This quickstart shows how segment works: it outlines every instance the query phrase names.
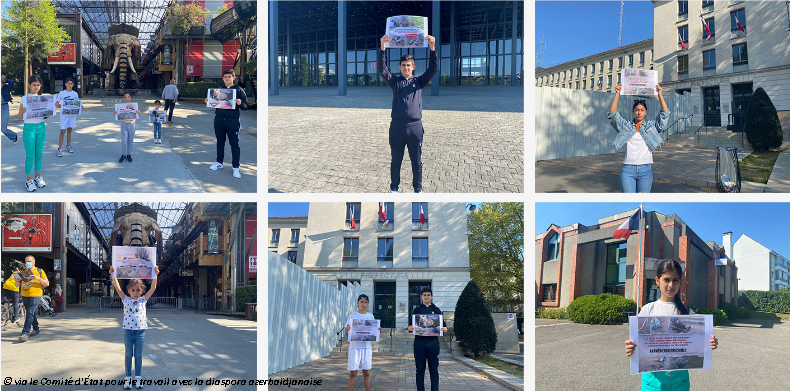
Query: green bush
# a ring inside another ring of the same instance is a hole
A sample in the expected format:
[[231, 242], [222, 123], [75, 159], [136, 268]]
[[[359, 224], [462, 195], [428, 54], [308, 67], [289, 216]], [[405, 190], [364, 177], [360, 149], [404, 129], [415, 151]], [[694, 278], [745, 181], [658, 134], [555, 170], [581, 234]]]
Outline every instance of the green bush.
[[554, 319], [566, 319], [566, 307], [540, 307], [535, 309], [535, 318]]
[[739, 304], [751, 310], [767, 312], [790, 314], [790, 293], [788, 290], [774, 291], [765, 291], [749, 290], [743, 292], [743, 295], [739, 297]]
[[721, 309], [699, 308], [695, 307], [691, 307], [696, 314], [703, 314], [701, 315], [709, 314], [713, 314], [713, 325], [719, 325], [727, 322], [728, 318], [725, 312]]
[[459, 346], [467, 353], [477, 356], [489, 354], [495, 350], [497, 341], [497, 334], [489, 305], [475, 282], [471, 280], [460, 295], [455, 308], [455, 319], [454, 323], [456, 336]]
[[235, 292], [236, 298], [236, 312], [244, 312], [246, 303], [257, 303], [257, 285], [247, 285], [243, 286], [237, 287]]
[[636, 304], [633, 300], [627, 299], [621, 296], [606, 293], [598, 295], [590, 295], [582, 296], [574, 300], [566, 309], [566, 315], [568, 320], [578, 323], [595, 324], [611, 324], [621, 322], [625, 320], [625, 311], [635, 310]]
[[748, 142], [752, 145], [755, 151], [767, 151], [773, 148], [777, 148], [782, 145], [783, 135], [780, 121], [778, 117], [776, 108], [763, 88], [758, 87], [750, 97], [745, 114], [745, 130]]
[[219, 88], [219, 83], [215, 82], [188, 82], [186, 83], [177, 83], [177, 88], [179, 92], [179, 99], [188, 98], [206, 98], [207, 94], [207, 90], [211, 88]]
[[719, 305], [719, 309], [723, 311], [726, 315], [729, 320], [734, 320], [743, 319], [751, 317], [751, 311], [746, 308], [742, 308], [727, 302], [723, 302]]

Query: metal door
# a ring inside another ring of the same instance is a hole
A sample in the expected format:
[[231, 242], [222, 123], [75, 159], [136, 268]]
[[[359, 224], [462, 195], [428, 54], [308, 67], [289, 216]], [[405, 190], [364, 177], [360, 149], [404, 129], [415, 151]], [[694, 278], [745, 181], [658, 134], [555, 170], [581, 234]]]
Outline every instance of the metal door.
[[752, 83], [746, 83], [744, 84], [737, 84], [732, 86], [733, 94], [732, 104], [733, 114], [733, 123], [737, 129], [742, 130], [745, 123], [745, 112], [748, 106], [749, 99], [753, 93]]
[[720, 91], [719, 87], [713, 87], [711, 88], [703, 88], [703, 94], [704, 120], [706, 126], [721, 126], [720, 101]]
[[381, 327], [386, 328], [395, 328], [395, 319], [396, 307], [395, 302], [396, 286], [396, 282], [374, 282], [374, 309], [373, 314], [375, 318], [381, 320]]
[[431, 288], [431, 281], [413, 281], [409, 283], [409, 308], [410, 314], [418, 305], [422, 304], [421, 295], [421, 290], [425, 288]]

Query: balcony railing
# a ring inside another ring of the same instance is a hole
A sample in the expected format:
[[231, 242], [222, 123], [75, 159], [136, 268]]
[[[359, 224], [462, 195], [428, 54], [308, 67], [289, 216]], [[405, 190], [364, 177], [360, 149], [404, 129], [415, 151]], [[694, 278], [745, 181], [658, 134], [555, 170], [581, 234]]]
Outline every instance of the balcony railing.
[[358, 257], [356, 256], [347, 256], [342, 258], [342, 267], [345, 268], [357, 268], [358, 266]]
[[289, 246], [292, 247], [298, 247], [299, 241], [291, 240], [290, 241]]
[[428, 230], [429, 228], [428, 223], [429, 225], [429, 220], [425, 219], [423, 225], [420, 220], [421, 219], [412, 219], [412, 230]]
[[377, 230], [380, 231], [393, 231], [394, 229], [394, 221], [390, 220], [388, 220], [388, 225], [385, 225], [385, 223], [378, 220], [377, 226]]
[[428, 268], [428, 257], [418, 257], [414, 256], [412, 259], [412, 264], [413, 268]]
[[276, 240], [276, 241], [271, 240], [269, 246], [272, 247], [278, 247], [279, 245], [279, 241]]
[[377, 267], [380, 268], [393, 268], [393, 257], [377, 257]]

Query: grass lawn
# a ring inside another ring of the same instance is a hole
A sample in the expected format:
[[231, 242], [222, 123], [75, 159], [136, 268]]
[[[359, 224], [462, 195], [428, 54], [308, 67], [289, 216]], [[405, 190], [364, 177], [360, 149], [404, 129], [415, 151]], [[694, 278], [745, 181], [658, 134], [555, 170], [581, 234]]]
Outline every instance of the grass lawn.
[[753, 182], [767, 184], [768, 179], [778, 156], [780, 152], [754, 152], [740, 161], [740, 174], [742, 181]]
[[790, 321], [790, 314], [774, 313], [758, 311], [750, 310], [751, 313], [750, 318], [761, 319], [769, 319], [774, 320], [778, 319], [784, 321]]
[[524, 378], [524, 367], [522, 366], [510, 363], [490, 357], [481, 357], [473, 359], [481, 363], [482, 363], [509, 374], [520, 378]]

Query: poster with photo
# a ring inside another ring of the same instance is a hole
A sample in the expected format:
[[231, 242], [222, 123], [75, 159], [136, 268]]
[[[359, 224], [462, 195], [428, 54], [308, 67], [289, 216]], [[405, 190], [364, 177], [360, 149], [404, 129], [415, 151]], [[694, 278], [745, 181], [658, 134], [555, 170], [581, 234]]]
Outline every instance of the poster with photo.
[[82, 110], [83, 102], [79, 100], [69, 98], [65, 98], [61, 103], [61, 108], [60, 115], [80, 115]]
[[228, 88], [216, 88], [214, 89], [208, 89], [207, 98], [207, 107], [221, 109], [236, 109], [236, 89]]
[[134, 102], [130, 103], [121, 103], [115, 104], [115, 111], [117, 112], [116, 117], [115, 115], [116, 120], [134, 120], [139, 119], [139, 115], [135, 112], [138, 110], [138, 104]]
[[388, 35], [390, 42], [385, 46], [388, 48], [406, 48], [427, 47], [428, 44], [425, 38], [428, 34], [428, 18], [419, 16], [403, 16], [395, 16], [387, 18], [386, 29], [386, 35]]
[[712, 315], [690, 315], [686, 316], [630, 316], [629, 321], [630, 339], [637, 345], [634, 353], [631, 357], [631, 374], [637, 374], [647, 372], [698, 369], [710, 369], [712, 352], [710, 345], [710, 338], [713, 333], [713, 320]]
[[443, 315], [437, 314], [413, 314], [413, 325], [414, 327], [413, 334], [419, 336], [443, 336]]
[[55, 95], [27, 95], [22, 98], [22, 103], [26, 110], [23, 116], [23, 120], [42, 118], [53, 116], [57, 112], [55, 108]]
[[154, 269], [156, 265], [157, 256], [155, 247], [112, 246], [112, 265], [114, 268], [114, 277], [118, 279], [154, 279], [156, 276]]
[[167, 117], [166, 113], [164, 110], [160, 111], [154, 110], [152, 110], [148, 112], [148, 121], [154, 123], [165, 123], [167, 119]]
[[351, 319], [351, 327], [348, 336], [348, 341], [353, 342], [379, 342], [380, 332], [379, 330], [380, 326], [380, 320], [360, 319]]
[[624, 68], [621, 72], [622, 87], [620, 95], [656, 96], [657, 94], [656, 86], [658, 83], [657, 71], [652, 70], [628, 68]]

